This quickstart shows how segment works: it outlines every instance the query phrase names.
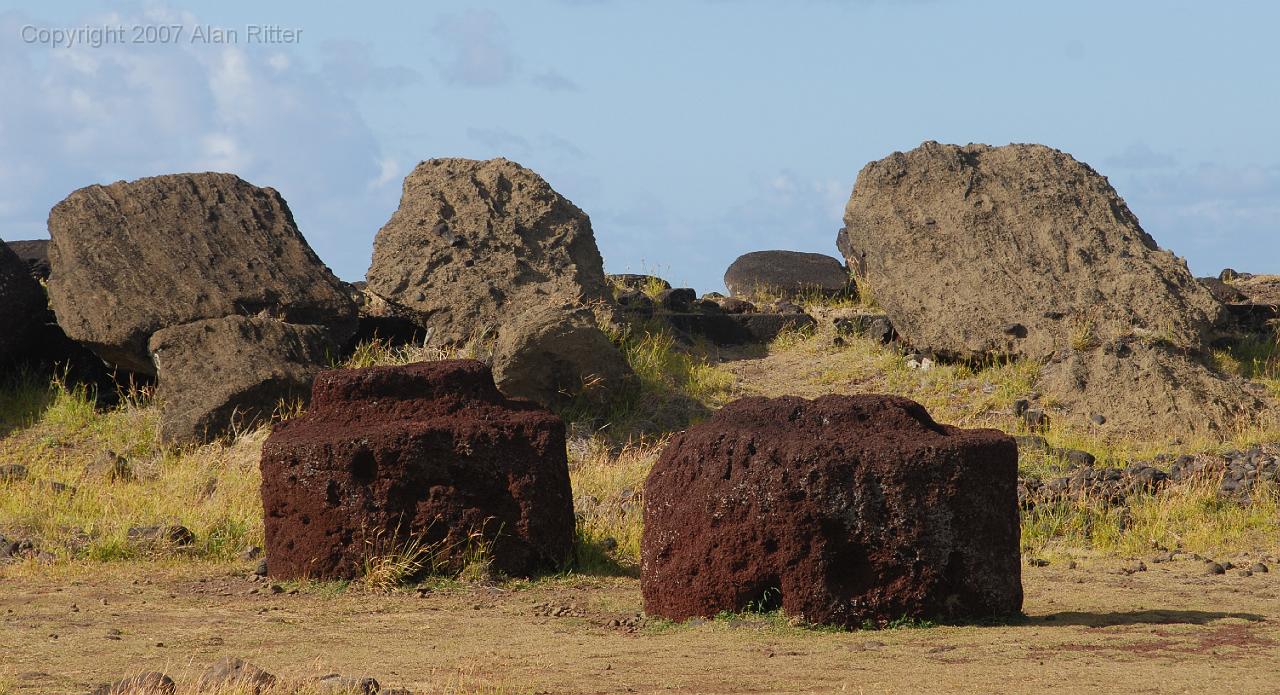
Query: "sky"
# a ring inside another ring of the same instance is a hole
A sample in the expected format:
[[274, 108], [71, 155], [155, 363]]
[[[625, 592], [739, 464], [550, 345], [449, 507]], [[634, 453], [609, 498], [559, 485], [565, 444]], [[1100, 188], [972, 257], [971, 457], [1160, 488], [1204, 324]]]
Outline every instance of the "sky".
[[374, 235], [397, 207], [402, 179], [421, 160], [437, 157], [510, 158], [538, 172], [590, 216], [607, 272], [652, 272], [702, 291], [721, 290], [723, 270], [740, 254], [766, 248], [838, 254], [834, 241], [857, 173], [866, 163], [930, 140], [954, 143], [1038, 142], [1067, 151], [1107, 176], [1158, 243], [1187, 259], [1194, 273], [1207, 276], [1227, 267], [1253, 272], [1280, 271], [1280, 2], [901, 0], [520, 0], [480, 2], [341, 3], [239, 1], [110, 3], [70, 1], [0, 4], [0, 239], [45, 238], [48, 210], [73, 190], [88, 185], [184, 171], [227, 171], [282, 192], [307, 240], [341, 278], [358, 281], [368, 268]]

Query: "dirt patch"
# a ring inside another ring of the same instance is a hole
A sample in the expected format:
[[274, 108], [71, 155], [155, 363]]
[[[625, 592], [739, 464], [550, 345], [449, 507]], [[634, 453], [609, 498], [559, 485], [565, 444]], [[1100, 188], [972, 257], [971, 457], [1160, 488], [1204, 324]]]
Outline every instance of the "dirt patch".
[[795, 628], [775, 616], [744, 615], [682, 624], [644, 619], [634, 626], [611, 625], [637, 616], [642, 598], [633, 578], [578, 577], [489, 585], [440, 585], [385, 594], [362, 593], [338, 584], [279, 584], [249, 579], [249, 567], [206, 565], [7, 566], [0, 574], [0, 692], [19, 694], [85, 692], [93, 685], [145, 669], [165, 670], [181, 683], [223, 656], [240, 656], [286, 679], [331, 672], [374, 676], [387, 687], [406, 687], [418, 692], [561, 693], [668, 692], [702, 693], [863, 692], [1135, 692], [1157, 683], [1165, 691], [1198, 691], [1208, 682], [1232, 684], [1233, 692], [1263, 692], [1280, 679], [1280, 666], [1271, 656], [1280, 637], [1280, 573], [1249, 577], [1223, 576], [1196, 586], [1198, 562], [1170, 562], [1128, 586], [1106, 581], [1117, 562], [1082, 561], [1080, 569], [1026, 568], [1026, 619], [999, 625], [965, 625], [840, 632]]

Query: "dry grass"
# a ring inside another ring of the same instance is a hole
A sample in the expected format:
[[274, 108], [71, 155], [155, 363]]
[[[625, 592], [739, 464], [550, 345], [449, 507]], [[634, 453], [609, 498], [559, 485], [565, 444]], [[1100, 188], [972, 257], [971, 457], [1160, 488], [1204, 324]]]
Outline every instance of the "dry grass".
[[[247, 547], [263, 544], [258, 461], [267, 428], [242, 433], [227, 441], [188, 449], [162, 446], [157, 435], [157, 412], [143, 392], [126, 395], [118, 406], [99, 410], [86, 390], [23, 377], [0, 395], [0, 462], [21, 462], [31, 470], [27, 482], [0, 483], [0, 534], [33, 539], [56, 560], [99, 562], [126, 560], [229, 562]], [[579, 514], [579, 572], [635, 573], [639, 558], [643, 482], [665, 443], [665, 433], [688, 426], [740, 393], [816, 395], [829, 392], [897, 393], [923, 403], [939, 421], [1020, 431], [1008, 407], [1033, 389], [1039, 366], [1023, 361], [936, 365], [929, 370], [909, 369], [901, 353], [854, 335], [835, 347], [827, 331], [786, 333], [771, 346], [767, 358], [719, 363], [709, 351], [679, 348], [670, 333], [650, 327], [635, 327], [615, 336], [640, 380], [636, 389], [617, 398], [605, 418], [589, 421], [593, 433], [571, 456], [571, 477]], [[1086, 503], [1041, 508], [1026, 517], [1025, 542], [1037, 552], [1066, 552], [1073, 548], [1123, 554], [1156, 542], [1190, 548], [1253, 548], [1280, 540], [1276, 495], [1258, 495], [1248, 507], [1219, 502], [1211, 489], [1174, 488], [1159, 495], [1138, 498], [1123, 512]], [[1163, 453], [1211, 451], [1280, 440], [1276, 432], [1244, 431], [1231, 442], [1186, 442], [1179, 452], [1139, 442], [1105, 442], [1088, 431], [1057, 423], [1044, 433], [1052, 446], [1087, 450], [1104, 466], [1117, 466]], [[408, 546], [371, 551], [364, 586], [378, 590], [389, 589], [435, 568], [431, 548]], [[361, 348], [347, 365], [395, 364], [446, 355], [425, 347], [396, 348], [378, 342]], [[130, 526], [184, 525], [197, 536], [191, 547], [142, 546], [127, 539]], [[1274, 345], [1249, 344], [1231, 354], [1245, 375], [1276, 379]], [[132, 480], [105, 480], [93, 472], [95, 460], [108, 449], [127, 457], [137, 476]], [[1027, 453], [1022, 460], [1023, 472], [1044, 476], [1062, 473], [1064, 463], [1056, 457]], [[53, 489], [51, 481], [76, 487], [74, 493]], [[481, 576], [481, 570], [466, 570], [461, 577]]]
[[1041, 505], [1023, 517], [1022, 534], [1024, 550], [1036, 556], [1067, 555], [1085, 550], [1109, 554], [1137, 555], [1157, 547], [1207, 554], [1272, 551], [1280, 541], [1280, 491], [1274, 486], [1256, 488], [1247, 505], [1221, 497], [1213, 480], [1169, 487], [1158, 493], [1148, 493], [1132, 497], [1122, 506], [1109, 506], [1097, 500], [1081, 499]]
[[621, 568], [635, 570], [639, 565], [644, 483], [666, 441], [627, 445], [617, 452], [612, 451], [602, 439], [591, 442], [583, 454], [570, 461], [570, 473], [578, 516], [579, 556], [579, 571], [596, 572]]
[[[243, 433], [226, 442], [186, 449], [161, 446], [158, 435], [158, 412], [141, 393], [126, 398], [116, 407], [98, 411], [91, 394], [83, 387], [70, 388], [59, 381], [41, 386], [26, 381], [0, 392], [1, 427], [16, 429], [0, 440], [0, 461], [20, 463], [29, 469], [28, 480], [0, 485], [0, 519], [4, 520], [3, 534], [39, 539], [40, 548], [60, 559], [119, 560], [174, 553], [196, 558], [231, 559], [248, 546], [262, 544], [258, 459], [266, 428]], [[191, 529], [197, 539], [191, 547], [175, 548], [130, 543], [128, 536], [129, 527], [175, 524]], [[108, 480], [95, 471], [95, 462], [109, 450], [128, 459], [133, 480]], [[73, 487], [75, 491], [55, 489], [52, 483]]]

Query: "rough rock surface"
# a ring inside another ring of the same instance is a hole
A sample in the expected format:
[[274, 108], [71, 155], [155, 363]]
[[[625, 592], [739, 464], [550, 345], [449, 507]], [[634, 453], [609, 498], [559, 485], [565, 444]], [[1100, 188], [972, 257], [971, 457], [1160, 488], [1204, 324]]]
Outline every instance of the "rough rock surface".
[[276, 676], [238, 657], [224, 657], [210, 666], [200, 677], [196, 685], [196, 692], [224, 690], [242, 691], [249, 695], [260, 695], [274, 687], [277, 682]]
[[159, 374], [157, 396], [161, 403], [161, 437], [171, 443], [194, 443], [208, 441], [238, 427], [247, 427], [270, 418], [281, 401], [306, 400], [314, 374], [328, 364], [336, 348], [327, 330], [318, 326], [302, 326], [269, 319], [233, 316], [184, 324], [159, 331], [150, 338], [149, 347]]
[[703, 312], [699, 313], [672, 313], [662, 315], [662, 319], [682, 333], [692, 337], [701, 337], [718, 346], [733, 346], [757, 343], [769, 343], [785, 330], [807, 330], [816, 325], [816, 320], [805, 314], [757, 313], [732, 314]]
[[495, 570], [523, 576], [561, 564], [572, 552], [575, 524], [566, 455], [565, 425], [559, 418], [529, 402], [504, 398], [496, 389], [489, 369], [477, 360], [448, 360], [393, 367], [325, 371], [316, 376], [310, 410], [277, 426], [264, 445], [261, 464], [266, 546], [270, 574], [275, 577], [351, 578], [358, 575], [367, 556], [393, 548], [415, 537], [431, 548], [437, 564], [457, 569], [482, 539]]
[[48, 280], [50, 273], [50, 268], [48, 252], [49, 240], [20, 240], [6, 242], [8, 247], [27, 265], [32, 276], [39, 280]]
[[975, 618], [1018, 613], [1022, 603], [1016, 487], [1017, 449], [1013, 439], [995, 430], [964, 430], [935, 423], [921, 405], [896, 396], [830, 396], [809, 401], [795, 397], [742, 399], [727, 406], [710, 419], [673, 438], [645, 483], [641, 581], [646, 613], [678, 620], [766, 604], [813, 622], [856, 628], [864, 622], [911, 618]]
[[606, 276], [609, 281], [620, 288], [643, 291], [650, 288], [671, 289], [671, 284], [664, 279], [653, 275], [643, 274], [623, 273], [625, 274], [613, 274]]
[[610, 394], [624, 387], [634, 375], [624, 356], [600, 329], [591, 311], [569, 305], [541, 305], [532, 307], [500, 328], [493, 356], [493, 374], [499, 390], [510, 397], [526, 398], [546, 407], [555, 407], [580, 398], [593, 402], [604, 402]]
[[158, 672], [143, 672], [143, 673], [116, 681], [110, 684], [105, 684], [91, 691], [89, 695], [173, 695], [176, 691], [176, 684], [168, 675]]
[[725, 285], [732, 295], [739, 296], [760, 293], [792, 298], [815, 292], [826, 295], [836, 295], [853, 292], [853, 287], [848, 270], [840, 261], [824, 254], [777, 250], [749, 252], [737, 258], [728, 268], [723, 279]]
[[86, 344], [107, 361], [129, 371], [154, 374], [146, 346], [156, 331], [190, 322], [236, 315], [263, 315], [293, 323], [326, 325], [340, 343], [355, 330], [355, 307], [339, 280], [326, 268], [303, 239], [283, 198], [273, 189], [256, 187], [230, 174], [204, 173], [169, 175], [81, 188], [53, 207], [49, 217], [51, 274], [48, 292], [59, 323], [71, 338]]
[[1105, 430], [1112, 434], [1124, 433], [1142, 438], [1183, 437], [1237, 431], [1266, 409], [1264, 403], [1248, 391], [1243, 381], [1216, 373], [1197, 360], [1168, 345], [1133, 339], [1117, 339], [1087, 350], [1068, 349], [1042, 368], [1038, 386], [1068, 412], [1078, 414], [1099, 414], [1106, 418]]
[[1274, 306], [1280, 306], [1280, 275], [1250, 275], [1233, 279], [1230, 286], [1244, 296], [1242, 301], [1254, 304], [1260, 304]]
[[416, 312], [378, 295], [367, 288], [366, 283], [360, 282], [348, 285], [348, 290], [358, 309], [358, 328], [355, 334], [348, 342], [348, 347], [376, 340], [392, 345], [421, 344], [426, 335]]
[[368, 289], [381, 296], [420, 312], [433, 344], [462, 344], [480, 332], [498, 328], [511, 312], [563, 299], [612, 302], [588, 216], [549, 186], [538, 174], [508, 160], [434, 159], [420, 163], [405, 179], [399, 208], [376, 236], [372, 264], [367, 274]]
[[837, 242], [851, 267], [865, 276], [898, 332], [915, 348], [972, 359], [996, 352], [1043, 359], [1072, 342], [1071, 336], [1087, 330], [1103, 341], [1136, 333], [1163, 334], [1179, 345], [1203, 346], [1224, 309], [1190, 274], [1184, 262], [1157, 246], [1104, 177], [1067, 154], [1041, 145], [957, 146], [927, 142], [916, 149], [867, 164], [858, 176]]
[[41, 318], [45, 313], [47, 304], [44, 291], [30, 275], [27, 267], [7, 245], [0, 243], [0, 365], [26, 351], [28, 339], [37, 332], [42, 323]]

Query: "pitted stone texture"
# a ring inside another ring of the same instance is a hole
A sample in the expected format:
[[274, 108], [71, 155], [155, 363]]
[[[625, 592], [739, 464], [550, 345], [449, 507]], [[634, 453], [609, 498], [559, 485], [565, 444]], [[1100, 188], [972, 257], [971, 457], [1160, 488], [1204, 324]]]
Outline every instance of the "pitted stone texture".
[[536, 173], [508, 160], [434, 159], [420, 163], [405, 179], [399, 208], [376, 236], [371, 267], [367, 274], [368, 290], [416, 311], [433, 344], [459, 344], [497, 328], [512, 315], [535, 305], [567, 300], [612, 304], [612, 297], [587, 214], [555, 191]]
[[256, 187], [231, 174], [203, 173], [169, 175], [81, 188], [53, 207], [49, 217], [51, 274], [48, 293], [59, 323], [70, 338], [87, 345], [106, 361], [128, 371], [155, 374], [146, 345], [156, 331], [192, 322], [238, 315], [268, 317], [292, 323], [325, 325], [340, 344], [356, 330], [356, 309], [339, 280], [322, 263], [303, 238], [284, 199], [273, 189]]
[[308, 397], [312, 377], [330, 361], [337, 348], [326, 329], [316, 326], [299, 326], [270, 319], [233, 316], [184, 324], [153, 334], [148, 345], [159, 373], [157, 397], [161, 404], [161, 438], [167, 442], [181, 444], [201, 443], [269, 421], [280, 405], [289, 406]]
[[832, 396], [810, 401], [795, 397], [742, 399], [727, 406], [710, 419], [673, 438], [646, 481], [641, 581], [646, 613], [679, 620], [770, 603], [808, 621], [855, 628], [870, 620], [980, 618], [1018, 613], [1022, 602], [1016, 485], [1017, 451], [1013, 439], [995, 430], [964, 430], [935, 423], [921, 405], [896, 396]]
[[525, 576], [561, 565], [572, 553], [575, 525], [567, 464], [564, 422], [529, 401], [507, 399], [498, 392], [489, 369], [477, 360], [449, 360], [392, 367], [324, 371], [316, 377], [309, 412], [279, 425], [265, 443], [261, 463], [268, 568], [273, 577], [355, 578], [368, 558], [418, 541], [440, 568], [457, 569], [483, 547], [496, 571]]
[[1209, 341], [1225, 309], [1189, 272], [1184, 261], [1159, 248], [1104, 177], [1066, 153], [1040, 145], [958, 146], [927, 142], [910, 152], [893, 154], [862, 168], [848, 203], [838, 245], [851, 266], [867, 279], [875, 298], [904, 339], [915, 348], [963, 358], [980, 358], [993, 353], [1045, 359], [1087, 333], [1100, 343], [1128, 335], [1163, 335], [1173, 343], [1198, 349]]

